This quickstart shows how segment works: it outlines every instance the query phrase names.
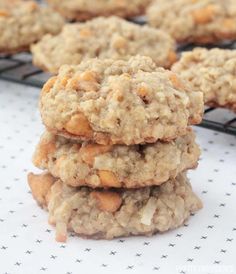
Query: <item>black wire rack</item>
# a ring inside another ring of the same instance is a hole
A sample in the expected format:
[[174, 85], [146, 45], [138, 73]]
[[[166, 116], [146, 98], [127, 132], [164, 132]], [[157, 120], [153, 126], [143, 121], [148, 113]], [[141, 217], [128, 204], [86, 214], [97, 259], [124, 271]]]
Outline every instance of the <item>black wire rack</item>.
[[[41, 88], [44, 83], [51, 75], [50, 73], [46, 73], [32, 65], [32, 59], [30, 53], [21, 53], [10, 56], [6, 55], [0, 55], [0, 79], [8, 80], [9, 81]], [[234, 113], [225, 109], [213, 108], [206, 108], [204, 118], [202, 122], [199, 126], [210, 129], [231, 134], [236, 136], [236, 117]], [[236, 48], [236, 43], [224, 43], [216, 46], [218, 47], [231, 49]], [[178, 48], [178, 52], [180, 53], [184, 51], [191, 50], [194, 46], [189, 45], [187, 46]]]

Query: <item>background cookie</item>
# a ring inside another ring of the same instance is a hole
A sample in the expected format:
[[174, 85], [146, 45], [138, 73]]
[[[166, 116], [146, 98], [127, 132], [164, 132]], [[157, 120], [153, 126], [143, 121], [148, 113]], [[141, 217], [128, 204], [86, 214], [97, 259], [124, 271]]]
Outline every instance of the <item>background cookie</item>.
[[[54, 179], [49, 177], [51, 175], [36, 175], [30, 174], [28, 178], [32, 193], [36, 200], [43, 206], [47, 207], [49, 211], [49, 223], [56, 225], [56, 241], [66, 241], [67, 235], [67, 229], [73, 231], [82, 236], [86, 237], [110, 239], [117, 237], [133, 235], [151, 235], [158, 232], [163, 232], [177, 227], [183, 224], [192, 212], [199, 210], [202, 206], [200, 199], [194, 194], [188, 181], [184, 173], [178, 176], [175, 180], [171, 180], [159, 186], [148, 187], [140, 189], [127, 190], [123, 189], [104, 191], [106, 190], [93, 190], [89, 188], [73, 188], [65, 185], [59, 180], [54, 183]], [[47, 176], [46, 180], [41, 176]], [[39, 186], [44, 183], [44, 187]], [[41, 197], [49, 197], [44, 199]]]
[[236, 4], [235, 0], [202, 0], [198, 1], [186, 0], [154, 0], [147, 11], [148, 20], [151, 26], [159, 28], [167, 32], [179, 42], [190, 42], [202, 44], [212, 43], [228, 39], [236, 39]]
[[217, 107], [222, 107], [229, 108], [236, 112], [236, 80], [235, 76], [236, 60], [236, 50], [226, 50], [217, 48], [209, 50], [202, 48], [197, 48], [192, 51], [183, 53], [181, 59], [173, 66], [172, 70], [177, 73], [181, 75], [182, 78], [189, 81], [192, 85], [193, 89], [202, 91], [204, 94], [204, 100], [207, 105]]
[[121, 187], [130, 188], [147, 186], [152, 185], [158, 185], [168, 180], [177, 176], [177, 174], [187, 169], [196, 167], [198, 159], [200, 155], [200, 151], [195, 141], [195, 135], [190, 128], [188, 134], [169, 143], [159, 142], [153, 144], [147, 145], [124, 146], [120, 145], [107, 146], [87, 143], [81, 143], [56, 136], [47, 132], [43, 134], [34, 154], [33, 161], [36, 167], [48, 170], [54, 176], [61, 179], [65, 183], [72, 186], [81, 186], [86, 185], [92, 187], [103, 187], [107, 188], [112, 187], [118, 188]]
[[126, 61], [122, 61], [91, 59], [76, 66], [62, 66], [58, 75], [50, 79], [43, 87], [40, 100], [40, 108], [42, 119], [49, 131], [72, 138], [83, 140], [91, 140], [99, 144], [137, 144], [145, 142], [152, 143], [158, 140], [170, 140], [186, 133], [188, 125], [198, 123], [202, 120], [203, 106], [202, 92], [193, 92], [174, 73], [157, 67], [153, 61], [147, 57], [135, 56]]
[[130, 56], [139, 54], [151, 57], [157, 65], [168, 68], [176, 61], [175, 44], [174, 40], [167, 34], [163, 32], [147, 26], [140, 26], [136, 24], [128, 22], [122, 19], [115, 17], [104, 18], [100, 17], [84, 23], [70, 24], [65, 25], [61, 33], [55, 36], [47, 35], [39, 42], [31, 47], [33, 58], [33, 63], [37, 66], [49, 71], [53, 73], [57, 73], [61, 65], [68, 64], [78, 64], [82, 61], [91, 58], [97, 57], [101, 59], [109, 58], [116, 59], [126, 59]]
[[11, 1], [5, 0], [0, 0], [0, 53], [13, 53], [28, 50], [30, 45], [35, 42], [42, 38], [44, 34], [49, 33], [55, 34], [60, 31], [64, 23], [62, 17], [48, 8], [43, 7], [39, 7], [35, 2], [31, 1], [25, 1], [15, 0]]
[[93, 17], [100, 16], [105, 16], [114, 15], [122, 17], [127, 18], [143, 14], [147, 5], [150, 3], [150, 0], [131, 0], [133, 1], [125, 0], [120, 1], [114, 0], [95, 0], [97, 1], [91, 0], [47, 0], [50, 5], [68, 19], [81, 21], [89, 19]]

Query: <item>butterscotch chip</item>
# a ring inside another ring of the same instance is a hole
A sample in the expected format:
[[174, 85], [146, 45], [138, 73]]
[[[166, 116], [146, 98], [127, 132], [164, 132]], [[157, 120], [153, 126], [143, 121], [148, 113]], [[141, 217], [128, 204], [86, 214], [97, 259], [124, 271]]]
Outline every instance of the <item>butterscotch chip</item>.
[[222, 22], [223, 28], [230, 29], [228, 30], [233, 29], [234, 29], [235, 25], [235, 20], [232, 18], [225, 18], [227, 19], [223, 19]]
[[214, 19], [217, 8], [217, 6], [213, 5], [208, 5], [196, 10], [194, 10], [192, 14], [195, 22], [197, 24], [206, 24], [213, 21]]
[[55, 182], [55, 178], [51, 175], [48, 173], [43, 173], [38, 175], [31, 173], [29, 173], [28, 176], [28, 183], [32, 192], [32, 194], [36, 201], [42, 206], [47, 206], [48, 203], [50, 198], [51, 187], [54, 183]]
[[95, 1], [93, 0], [75, 0], [71, 1], [65, 0], [47, 0], [49, 4], [53, 8], [59, 12], [68, 19], [73, 20], [79, 20], [77, 21], [87, 20], [94, 17], [101, 16], [107, 16], [114, 15], [126, 18], [128, 18], [143, 14], [147, 5], [150, 3], [150, 0], [131, 0], [133, 1], [125, 0], [108, 0], [110, 1], [104, 0]]
[[83, 113], [78, 113], [74, 115], [73, 115], [70, 120], [66, 123], [65, 128], [66, 129], [68, 133], [79, 136], [84, 136], [89, 138], [92, 134], [92, 130], [87, 119], [84, 115]]
[[7, 0], [0, 0], [0, 53], [13, 53], [28, 50], [30, 45], [36, 42], [42, 38], [46, 33], [56, 34], [60, 31], [64, 23], [62, 17], [51, 9], [37, 5], [35, 1]]
[[[42, 89], [42, 93], [46, 93], [50, 91], [50, 90], [53, 86], [56, 81], [57, 77], [56, 76], [52, 76], [54, 77], [49, 78], [49, 80], [44, 84]], [[61, 82], [64, 83], [64, 79], [66, 78], [63, 78]]]
[[[48, 92], [41, 92], [40, 109], [43, 121], [47, 128], [54, 133], [75, 139], [82, 140], [89, 140], [102, 145], [113, 144], [124, 144], [128, 145], [149, 142], [154, 142], [158, 140], [170, 140], [182, 135], [186, 134], [188, 126], [192, 124], [196, 124], [201, 122], [203, 111], [203, 96], [201, 92], [191, 90], [186, 82], [172, 72], [160, 68], [148, 57], [136, 56], [130, 58], [128, 61], [108, 59], [103, 60], [95, 59], [90, 59], [77, 66], [62, 66], [54, 84]], [[71, 79], [81, 79], [81, 75], [88, 71], [96, 76], [96, 81], [98, 85], [98, 89], [89, 83], [94, 83], [94, 79], [87, 78], [86, 85], [77, 84], [70, 85], [70, 78], [65, 86], [61, 86], [61, 79], [64, 79], [65, 75], [70, 75]]]
[[[112, 150], [112, 146], [101, 145], [95, 144], [88, 144], [82, 147], [81, 147], [80, 151], [81, 159], [87, 164], [93, 166], [95, 159], [95, 157], [107, 152], [111, 151]], [[50, 134], [49, 135], [50, 137]]]
[[10, 13], [6, 10], [0, 10], [0, 17], [6, 17], [10, 16]]
[[84, 187], [80, 188], [70, 187], [65, 185], [58, 181], [51, 187], [51, 191], [50, 200], [48, 206], [50, 222], [56, 226], [56, 240], [61, 241], [66, 241], [67, 229], [85, 237], [111, 239], [117, 237], [136, 235], [151, 235], [158, 232], [163, 232], [181, 226], [190, 215], [201, 208], [202, 204], [198, 197], [194, 194], [185, 174], [179, 174], [176, 179], [168, 181], [160, 186], [155, 186], [129, 190], [121, 189], [114, 191], [94, 190]]
[[[50, 35], [46, 35], [41, 41], [31, 47], [33, 55], [33, 60], [34, 64], [53, 73], [57, 73], [60, 67], [65, 64], [71, 65], [80, 63], [85, 60], [96, 57], [102, 59], [108, 58], [119, 59], [128, 59], [128, 57], [139, 54], [141, 55], [150, 56], [157, 65], [168, 68], [176, 61], [175, 44], [174, 40], [167, 34], [162, 31], [146, 26], [141, 26], [116, 17], [105, 18], [101, 17], [82, 23], [66, 24], [60, 34], [54, 36]], [[97, 75], [93, 75], [93, 72], [85, 72], [79, 79], [92, 82], [96, 84], [97, 79]], [[76, 84], [79, 82], [77, 78]]]
[[141, 87], [140, 86], [138, 90], [137, 88], [137, 93], [141, 98], [145, 98], [148, 94], [148, 91], [146, 87], [142, 86]]
[[45, 134], [45, 137], [40, 144], [40, 152], [39, 150], [37, 154], [35, 154], [33, 159], [36, 166], [43, 166], [48, 160], [48, 156], [53, 153], [54, 153], [56, 149], [55, 136], [53, 139], [53, 136], [46, 136]]
[[103, 187], [121, 187], [122, 184], [121, 183], [113, 172], [108, 170], [98, 170], [98, 176]]
[[236, 50], [213, 49], [209, 50], [201, 48], [195, 48], [194, 50], [189, 52], [183, 53], [181, 59], [173, 66], [172, 70], [180, 75], [180, 76], [191, 84], [193, 89], [198, 90], [203, 92], [205, 104], [211, 106], [229, 108], [236, 112], [236, 82], [235, 78], [236, 56]]
[[[175, 178], [177, 174], [187, 169], [196, 167], [200, 152], [199, 148], [195, 142], [195, 134], [189, 129], [188, 134], [171, 142], [159, 142], [147, 145], [138, 145], [128, 146], [120, 145], [106, 146], [84, 142], [81, 146], [77, 141], [69, 140], [63, 137], [59, 137], [47, 132], [43, 134], [35, 152], [33, 159], [36, 166], [40, 168], [49, 170], [55, 177], [59, 178], [65, 183], [72, 186], [81, 186], [86, 185], [92, 187], [118, 188], [123, 187], [129, 188], [142, 187], [155, 184], [158, 185], [170, 179]], [[44, 157], [40, 157], [45, 151], [45, 143], [54, 144], [55, 150], [48, 150]], [[43, 160], [38, 161], [39, 157]]]
[[98, 205], [98, 207], [101, 211], [105, 211], [110, 212], [112, 213], [117, 211], [119, 208], [122, 202], [121, 196], [117, 193], [110, 191], [93, 191], [92, 193], [91, 191], [91, 196], [95, 199]]
[[235, 10], [236, 4], [235, 0], [200, 0], [196, 1], [188, 0], [154, 0], [149, 7], [147, 11], [147, 15], [149, 23], [152, 26], [165, 31], [171, 35], [176, 41], [183, 43], [189, 43], [207, 44], [219, 42], [226, 39], [234, 40], [236, 37], [236, 14]]
[[170, 79], [174, 87], [178, 89], [184, 89], [184, 85], [183, 83], [176, 74], [172, 73], [174, 74], [170, 74]]
[[176, 62], [177, 60], [177, 55], [175, 51], [169, 51], [167, 58], [168, 59], [170, 64], [172, 64]]

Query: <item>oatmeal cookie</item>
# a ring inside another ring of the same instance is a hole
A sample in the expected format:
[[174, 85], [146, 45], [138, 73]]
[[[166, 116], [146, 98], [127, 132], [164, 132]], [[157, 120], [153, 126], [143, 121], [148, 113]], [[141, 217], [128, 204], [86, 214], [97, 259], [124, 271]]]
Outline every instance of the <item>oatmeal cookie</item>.
[[49, 34], [44, 36], [42, 40], [36, 44], [31, 46], [31, 51], [33, 55], [33, 63], [37, 66], [52, 73], [57, 73], [61, 65], [68, 64], [68, 65], [79, 64], [81, 61], [96, 57], [100, 59], [110, 58], [115, 59], [125, 59], [138, 54], [151, 57], [156, 64], [163, 67], [168, 68], [176, 61], [175, 44], [174, 40], [167, 34], [162, 31], [146, 26], [140, 26], [117, 17], [110, 17], [108, 18], [100, 17], [83, 23], [66, 24], [61, 33], [55, 36]]
[[202, 44], [206, 44], [218, 42], [227, 39], [236, 39], [236, 4], [235, 0], [154, 0], [147, 11], [148, 20], [151, 26], [159, 28], [167, 32], [179, 42], [184, 43], [188, 42]]
[[162, 142], [146, 145], [135, 145], [131, 146], [117, 145], [102, 145], [87, 143], [81, 143], [56, 136], [48, 132], [43, 134], [34, 154], [33, 161], [36, 166], [42, 169], [46, 169], [54, 176], [61, 179], [65, 183], [72, 186], [79, 186], [102, 187], [107, 188], [112, 187], [117, 188], [121, 187], [128, 188], [135, 188], [153, 185], [159, 185], [167, 180], [175, 178], [181, 171], [191, 168], [195, 168], [201, 151], [195, 141], [195, 135], [190, 128], [188, 134], [182, 137], [179, 137], [173, 141], [168, 143]]
[[[191, 213], [195, 212], [201, 208], [202, 204], [200, 200], [194, 193], [185, 174], [178, 174], [176, 179], [170, 180], [160, 186], [155, 186], [129, 190], [125, 189], [107, 190], [98, 189], [96, 190], [86, 187], [78, 188], [70, 187], [64, 184], [59, 180], [55, 182], [52, 186], [46, 182], [43, 188], [44, 179], [39, 177], [47, 175], [38, 175], [30, 174], [29, 181], [30, 186], [38, 184], [38, 188], [31, 188], [33, 196], [43, 206], [48, 208], [49, 214], [49, 223], [56, 225], [56, 240], [64, 242], [67, 237], [67, 230], [73, 231], [80, 236], [99, 239], [111, 239], [117, 237], [136, 235], [147, 235], [149, 236], [158, 232], [163, 232], [181, 226]], [[49, 193], [48, 201], [39, 199], [45, 196], [45, 190], [47, 188]], [[40, 193], [42, 189], [44, 193]], [[52, 177], [51, 181], [55, 180]]]
[[235, 72], [236, 68], [236, 50], [230, 50], [220, 49], [216, 48], [209, 50], [202, 48], [195, 48], [194, 50], [189, 52], [183, 53], [181, 58], [179, 62], [174, 65], [172, 69], [175, 72], [180, 74], [182, 78], [183, 78], [191, 83], [193, 89], [202, 91], [204, 94], [204, 100], [207, 105], [217, 107], [221, 107], [228, 108], [236, 112], [236, 76]]
[[56, 134], [80, 140], [90, 140], [102, 145], [113, 144], [126, 144], [153, 143], [159, 140], [167, 141], [186, 134], [188, 125], [198, 123], [202, 120], [203, 108], [203, 92], [191, 91], [185, 82], [172, 72], [156, 66], [149, 57], [135, 56], [126, 61], [108, 59], [104, 60], [92, 59], [83, 62], [77, 66], [62, 66], [58, 74], [47, 81], [42, 90], [40, 98], [40, 108], [42, 119], [48, 130]]
[[61, 29], [64, 23], [62, 17], [58, 14], [52, 11], [51, 9], [38, 6], [35, 1], [5, 0], [0, 0], [0, 53], [6, 53], [8, 54], [28, 50], [30, 45], [31, 44], [39, 40], [47, 33], [57, 34]]
[[75, 20], [82, 21], [90, 19], [94, 17], [101, 16], [107, 16], [114, 15], [126, 18], [130, 18], [135, 16], [144, 14], [147, 6], [150, 2], [150, 0], [131, 0], [133, 1], [125, 0], [95, 0], [97, 1], [91, 0], [47, 0], [48, 4], [60, 13], [66, 18], [70, 20]]

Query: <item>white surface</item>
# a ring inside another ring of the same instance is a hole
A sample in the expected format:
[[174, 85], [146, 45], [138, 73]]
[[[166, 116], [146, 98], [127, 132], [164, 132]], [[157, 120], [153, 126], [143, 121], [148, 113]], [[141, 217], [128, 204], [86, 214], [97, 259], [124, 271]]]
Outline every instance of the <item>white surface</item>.
[[26, 180], [26, 176], [29, 171], [34, 170], [30, 160], [35, 145], [43, 129], [37, 110], [38, 89], [26, 87], [5, 82], [0, 82], [0, 172], [1, 176], [0, 191], [0, 274], [36, 274], [41, 273], [52, 274], [130, 273], [236, 273], [236, 150], [236, 141], [235, 137], [203, 129], [197, 127], [198, 143], [202, 146], [203, 153], [198, 169], [189, 173], [194, 189], [204, 202], [204, 208], [187, 222], [186, 226], [167, 233], [149, 238], [143, 237], [136, 237], [110, 241], [87, 240], [71, 236], [66, 244], [62, 244], [54, 242], [54, 228], [47, 224], [47, 213], [38, 207], [32, 198]]

